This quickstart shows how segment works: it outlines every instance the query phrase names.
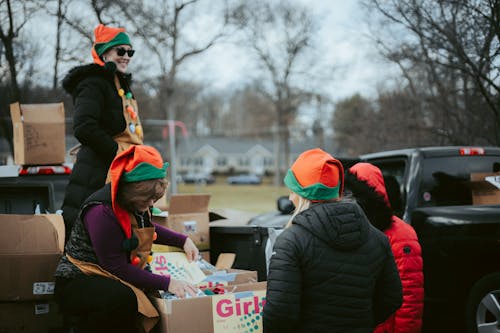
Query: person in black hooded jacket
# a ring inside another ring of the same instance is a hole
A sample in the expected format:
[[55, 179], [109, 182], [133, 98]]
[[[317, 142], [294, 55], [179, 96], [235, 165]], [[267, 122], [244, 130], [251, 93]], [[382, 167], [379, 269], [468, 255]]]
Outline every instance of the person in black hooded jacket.
[[267, 283], [267, 291], [263, 314], [263, 330], [270, 333], [293, 332], [311, 333], [326, 332], [372, 333], [376, 325], [384, 321], [402, 305], [402, 286], [391, 249], [387, 237], [369, 223], [362, 209], [353, 201], [340, 200], [343, 188], [343, 165], [321, 149], [312, 149], [301, 154], [286, 175], [284, 181], [291, 191], [290, 199], [294, 202], [296, 209], [287, 227], [277, 238], [271, 258]]
[[66, 228], [66, 240], [68, 239], [73, 225], [82, 204], [86, 198], [105, 184], [109, 167], [115, 156], [133, 144], [143, 144], [143, 138], [142, 127], [139, 120], [137, 104], [130, 88], [131, 75], [126, 73], [130, 60], [134, 53], [128, 36], [123, 28], [108, 27], [101, 24], [94, 29], [95, 42], [92, 48], [93, 63], [80, 66], [73, 68], [63, 80], [63, 88], [72, 95], [74, 104], [73, 132], [80, 144], [69, 182], [66, 188], [65, 195], [62, 206], [63, 216]]

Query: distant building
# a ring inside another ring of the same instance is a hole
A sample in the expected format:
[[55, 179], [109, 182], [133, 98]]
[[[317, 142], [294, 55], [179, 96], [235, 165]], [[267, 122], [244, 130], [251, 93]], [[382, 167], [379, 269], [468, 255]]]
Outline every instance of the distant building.
[[[176, 150], [177, 171], [180, 173], [204, 173], [227, 174], [250, 173], [259, 175], [270, 174], [274, 173], [275, 157], [275, 143], [271, 140], [262, 140], [227, 137], [189, 137], [184, 139], [179, 140], [179, 144]], [[312, 141], [310, 142], [291, 143], [290, 148], [290, 160], [293, 161], [304, 151], [316, 147]]]

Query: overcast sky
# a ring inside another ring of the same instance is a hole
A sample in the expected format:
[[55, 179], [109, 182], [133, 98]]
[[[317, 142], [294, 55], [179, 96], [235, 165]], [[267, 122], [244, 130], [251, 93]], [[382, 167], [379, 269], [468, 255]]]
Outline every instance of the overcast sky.
[[[376, 91], [377, 85], [385, 81], [385, 76], [389, 73], [388, 64], [382, 61], [367, 38], [367, 27], [363, 13], [356, 0], [296, 0], [301, 1], [320, 17], [318, 37], [322, 51], [336, 67], [335, 75], [328, 90], [330, 96], [335, 100], [346, 97], [358, 92], [365, 96], [373, 96]], [[244, 51], [225, 44], [216, 46], [190, 63], [184, 75], [189, 76], [198, 75], [202, 72], [208, 78], [214, 88], [221, 89], [240, 86], [249, 81], [248, 73], [249, 55]]]

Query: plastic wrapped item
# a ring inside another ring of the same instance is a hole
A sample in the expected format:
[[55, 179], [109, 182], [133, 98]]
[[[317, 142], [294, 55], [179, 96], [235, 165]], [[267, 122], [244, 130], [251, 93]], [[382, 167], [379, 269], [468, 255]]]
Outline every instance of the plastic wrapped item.
[[[174, 294], [173, 294], [167, 291], [159, 290], [161, 298], [166, 299], [181, 299]], [[205, 292], [198, 288], [195, 296], [192, 296], [188, 293], [185, 294], [185, 298], [202, 297], [207, 296]]]
[[201, 270], [206, 271], [212, 272], [212, 273], [217, 271], [216, 267], [205, 260], [199, 254], [199, 257], [197, 261], [198, 265]]

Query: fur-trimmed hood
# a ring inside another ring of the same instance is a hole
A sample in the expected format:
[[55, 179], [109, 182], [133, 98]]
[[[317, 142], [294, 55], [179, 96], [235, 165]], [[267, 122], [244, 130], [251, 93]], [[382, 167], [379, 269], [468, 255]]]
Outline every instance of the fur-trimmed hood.
[[90, 77], [101, 77], [113, 82], [115, 74], [119, 74], [121, 80], [125, 80], [129, 85], [131, 81], [131, 74], [122, 74], [116, 71], [116, 65], [112, 62], [107, 62], [104, 67], [97, 64], [93, 63], [75, 67], [70, 70], [63, 80], [62, 83], [63, 88], [70, 94], [73, 95], [74, 92], [79, 83], [83, 80]]
[[368, 163], [357, 163], [348, 170], [345, 177], [345, 187], [351, 191], [353, 196], [363, 209], [370, 222], [378, 229], [382, 231], [386, 230], [392, 223], [393, 210], [392, 210], [386, 189], [382, 173], [378, 167]]

